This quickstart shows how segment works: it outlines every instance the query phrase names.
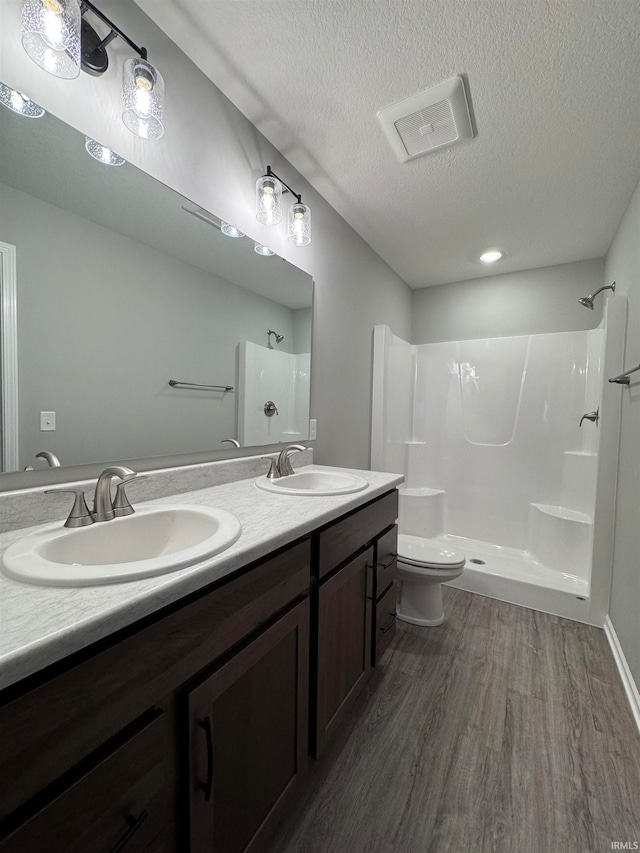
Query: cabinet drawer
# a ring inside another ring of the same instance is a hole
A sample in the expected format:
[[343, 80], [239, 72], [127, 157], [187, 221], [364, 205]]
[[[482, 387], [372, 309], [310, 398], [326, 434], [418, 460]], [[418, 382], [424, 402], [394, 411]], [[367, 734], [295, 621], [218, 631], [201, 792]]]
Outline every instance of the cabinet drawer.
[[375, 596], [377, 600], [385, 593], [389, 586], [394, 580], [397, 573], [397, 539], [398, 529], [396, 524], [394, 527], [380, 538], [377, 543], [376, 562], [376, 587]]
[[12, 785], [3, 785], [0, 797], [0, 821], [84, 758], [181, 685], [270, 620], [290, 603], [307, 592], [310, 584], [310, 544], [306, 539], [210, 591], [196, 596], [136, 630], [116, 643], [106, 644], [86, 660], [90, 650], [74, 658], [75, 663], [55, 677], [0, 705], [0, 779], [12, 779]]
[[113, 751], [0, 843], [0, 853], [110, 853], [121, 850], [125, 853], [143, 853], [165, 850], [165, 816], [168, 812], [166, 758], [168, 753], [166, 717], [158, 711], [158, 715], [118, 748]]
[[380, 659], [395, 636], [396, 632], [396, 587], [393, 583], [384, 595], [377, 603], [375, 613], [375, 622], [373, 656], [373, 665], [375, 666]]
[[317, 570], [320, 579], [373, 540], [376, 536], [394, 523], [398, 515], [398, 494], [396, 489], [328, 527], [318, 533], [318, 559]]

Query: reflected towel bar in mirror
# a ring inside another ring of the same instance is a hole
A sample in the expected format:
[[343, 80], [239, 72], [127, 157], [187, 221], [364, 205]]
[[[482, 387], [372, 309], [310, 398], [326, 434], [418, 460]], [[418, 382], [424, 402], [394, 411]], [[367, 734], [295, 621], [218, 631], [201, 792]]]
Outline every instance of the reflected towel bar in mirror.
[[203, 384], [187, 382], [171, 379], [169, 381], [169, 385], [173, 387], [190, 387], [211, 390], [215, 390], [230, 391], [234, 390], [234, 386], [224, 385]]
[[615, 383], [625, 385], [629, 385], [631, 381], [630, 378], [630, 374], [640, 371], [640, 363], [638, 366], [627, 371], [615, 377], [609, 379], [609, 383]]

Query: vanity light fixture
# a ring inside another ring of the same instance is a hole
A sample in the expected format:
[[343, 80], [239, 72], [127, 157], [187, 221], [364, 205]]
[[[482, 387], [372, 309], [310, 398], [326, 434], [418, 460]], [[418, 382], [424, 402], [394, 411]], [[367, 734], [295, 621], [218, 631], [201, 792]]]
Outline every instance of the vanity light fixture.
[[266, 246], [256, 241], [254, 244], [254, 251], [258, 254], [266, 257], [273, 256], [275, 253]]
[[[81, 70], [98, 77], [108, 69], [109, 59], [106, 48], [116, 37], [121, 37], [138, 56], [124, 62], [122, 92], [122, 118], [126, 127], [141, 138], [158, 140], [164, 133], [164, 81], [159, 71], [148, 61], [146, 48], [137, 45], [89, 0], [22, 0], [22, 43], [27, 54], [42, 68], [55, 76], [67, 79], [76, 78]], [[83, 16], [89, 11], [110, 28], [108, 34], [102, 39]]]
[[45, 116], [45, 110], [37, 104], [18, 91], [0, 82], [0, 103], [14, 112], [25, 117], [38, 118]]
[[502, 258], [503, 254], [500, 250], [496, 249], [489, 249], [480, 255], [480, 261], [486, 264], [490, 264], [494, 263]]
[[52, 75], [65, 79], [74, 79], [79, 75], [81, 64], [81, 21], [82, 13], [79, 0], [24, 0], [22, 7], [22, 44], [26, 52], [36, 64]]
[[311, 241], [311, 209], [302, 202], [302, 197], [298, 194], [267, 166], [267, 173], [256, 181], [256, 218], [261, 224], [272, 225], [278, 224], [282, 219], [282, 193], [290, 192], [297, 200], [289, 207], [287, 219], [287, 234], [289, 242], [297, 246], [307, 246]]
[[220, 220], [220, 229], [223, 234], [232, 238], [241, 238], [247, 236], [244, 233], [230, 224], [223, 220]]
[[88, 153], [95, 159], [101, 163], [112, 166], [120, 166], [125, 164], [126, 160], [111, 150], [90, 137], [86, 136], [85, 147]]

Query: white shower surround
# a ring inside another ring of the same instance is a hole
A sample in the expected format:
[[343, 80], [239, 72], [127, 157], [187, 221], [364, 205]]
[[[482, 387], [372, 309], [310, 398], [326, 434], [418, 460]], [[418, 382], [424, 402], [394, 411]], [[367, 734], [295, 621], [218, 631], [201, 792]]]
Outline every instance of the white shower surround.
[[[238, 388], [237, 427], [238, 439], [242, 446], [249, 446], [280, 442], [297, 442], [308, 439], [310, 378], [310, 353], [294, 354], [244, 341], [238, 345]], [[275, 402], [277, 413], [270, 417], [265, 416], [264, 406], [267, 401]]]
[[[620, 389], [609, 385], [603, 401], [605, 378], [617, 370], [626, 314], [624, 300], [609, 300], [605, 322], [596, 330], [412, 345], [394, 336], [387, 326], [377, 326], [374, 335], [374, 370], [372, 448], [372, 468], [405, 474], [406, 484], [400, 491], [399, 531], [439, 539], [468, 556], [465, 571], [454, 586], [586, 622], [600, 624], [608, 588], [606, 559], [599, 558], [596, 602], [592, 601], [593, 540], [597, 501], [612, 501], [616, 492], [597, 496], [599, 447], [604, 426], [608, 441], [617, 439], [615, 408], [619, 411]], [[597, 426], [587, 420], [579, 427], [580, 416], [606, 404], [615, 411]], [[484, 565], [469, 563], [470, 559], [482, 560]]]

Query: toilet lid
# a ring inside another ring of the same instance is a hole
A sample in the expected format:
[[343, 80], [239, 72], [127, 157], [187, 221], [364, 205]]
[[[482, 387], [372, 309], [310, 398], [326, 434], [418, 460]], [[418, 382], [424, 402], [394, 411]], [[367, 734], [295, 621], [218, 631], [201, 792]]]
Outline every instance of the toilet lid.
[[466, 558], [463, 553], [452, 549], [435, 540], [404, 534], [398, 534], [398, 559], [410, 565], [449, 568], [463, 566]]

